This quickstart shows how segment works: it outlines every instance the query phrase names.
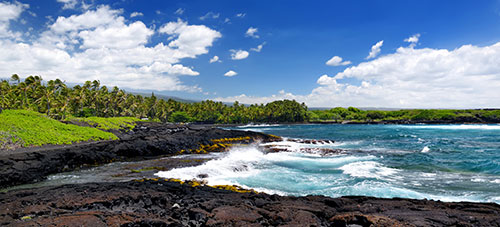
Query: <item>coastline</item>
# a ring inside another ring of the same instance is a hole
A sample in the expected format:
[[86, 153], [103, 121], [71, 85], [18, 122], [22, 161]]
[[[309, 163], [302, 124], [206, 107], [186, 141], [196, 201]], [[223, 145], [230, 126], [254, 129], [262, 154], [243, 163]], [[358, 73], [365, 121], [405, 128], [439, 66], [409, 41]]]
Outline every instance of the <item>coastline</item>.
[[307, 123], [316, 124], [393, 124], [398, 125], [421, 124], [437, 125], [446, 124], [500, 124], [500, 121], [489, 122], [475, 121], [453, 121], [431, 120], [421, 120], [417, 121], [413, 120], [393, 120], [371, 121], [351, 121], [346, 120], [342, 121], [311, 121]]
[[[393, 198], [387, 199], [359, 196], [335, 198], [320, 196], [305, 196], [299, 197], [271, 195], [263, 193], [241, 193], [204, 186], [195, 186], [157, 179], [134, 181], [72, 184], [13, 190], [0, 193], [0, 204], [8, 208], [0, 211], [0, 223], [7, 225], [42, 225], [47, 224], [66, 225], [91, 225], [95, 226], [116, 225], [134, 226], [139, 225], [269, 225], [300, 225], [314, 223], [318, 225], [335, 225], [344, 226], [354, 224], [365, 226], [444, 226], [451, 225], [474, 226], [500, 226], [500, 205], [492, 203], [452, 202]], [[201, 144], [215, 144], [214, 140], [221, 139], [251, 137], [234, 142], [246, 144], [258, 141], [275, 140], [275, 137], [258, 132], [219, 129], [220, 125], [176, 125], [144, 122], [138, 124], [134, 130], [126, 133], [117, 133], [121, 140], [113, 141], [87, 142], [73, 145], [47, 146], [14, 150], [0, 155], [2, 187], [40, 181], [50, 174], [94, 166], [111, 162], [148, 160], [175, 155], [183, 149], [185, 154], [196, 154]], [[180, 160], [171, 162], [167, 161], [162, 164], [138, 165], [134, 166], [136, 177], [150, 177], [159, 167], [167, 169], [185, 165], [201, 165], [205, 160], [187, 163]], [[225, 149], [212, 150], [219, 153]], [[140, 168], [147, 170], [143, 173]]]
[[341, 121], [319, 121], [297, 122], [265, 123], [261, 124], [257, 123], [253, 124], [252, 123], [246, 124], [205, 124], [189, 123], [192, 125], [197, 125], [219, 127], [227, 128], [247, 126], [249, 127], [253, 126], [270, 125], [296, 125], [319, 124], [335, 124], [339, 125], [346, 124], [359, 124], [376, 125], [380, 124], [395, 125], [410, 125], [415, 124], [438, 125], [448, 124], [457, 125], [477, 125], [488, 124], [499, 125], [500, 121], [492, 121], [488, 122], [478, 121], [445, 121], [437, 120], [433, 121], [427, 120], [418, 121], [410, 120], [393, 120], [371, 121], [358, 121], [345, 120]]
[[[51, 145], [10, 150], [0, 152], [0, 188], [41, 181], [51, 174], [79, 169], [119, 161], [131, 161], [144, 160], [183, 153], [184, 154], [207, 152], [199, 149], [201, 145], [216, 145], [209, 151], [218, 152], [225, 150], [230, 143], [251, 143], [258, 140], [267, 141], [277, 138], [262, 133], [245, 131], [225, 130], [208, 126], [167, 124], [147, 122], [138, 122], [136, 127], [132, 130], [127, 132], [115, 132], [119, 140], [77, 143], [70, 145]], [[213, 140], [226, 138], [245, 138], [241, 140], [219, 142], [215, 143]]]

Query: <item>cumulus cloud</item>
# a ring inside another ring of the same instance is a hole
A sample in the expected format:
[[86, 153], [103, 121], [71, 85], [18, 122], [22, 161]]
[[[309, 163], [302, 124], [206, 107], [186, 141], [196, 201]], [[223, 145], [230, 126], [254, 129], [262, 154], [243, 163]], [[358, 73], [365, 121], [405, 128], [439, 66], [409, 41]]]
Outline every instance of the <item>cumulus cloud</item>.
[[191, 25], [181, 20], [166, 23], [157, 31], [165, 36], [165, 42], [160, 42], [154, 45], [149, 44], [150, 37], [155, 34], [155, 30], [146, 26], [142, 21], [127, 22], [123, 16], [122, 10], [115, 10], [107, 6], [101, 6], [96, 9], [87, 11], [81, 14], [66, 17], [60, 16], [48, 26], [47, 30], [41, 33], [39, 37], [31, 43], [27, 43], [8, 39], [0, 39], [0, 75], [9, 75], [16, 73], [23, 76], [32, 75], [42, 75], [45, 80], [60, 78], [71, 83], [81, 83], [87, 80], [93, 80], [97, 79], [109, 86], [117, 85], [124, 88], [181, 91], [201, 91], [200, 87], [183, 85], [180, 76], [196, 76], [200, 74], [192, 68], [178, 63], [184, 58], [195, 58], [200, 55], [208, 53], [208, 49], [222, 34], [203, 25]]
[[343, 59], [342, 58], [338, 56], [335, 56], [333, 57], [326, 62], [326, 65], [333, 66], [341, 66], [341, 65], [343, 66], [351, 64], [351, 62], [349, 61], [343, 61]]
[[415, 47], [419, 40], [420, 34], [416, 34], [404, 40], [406, 42], [410, 43], [410, 47]]
[[248, 28], [248, 29], [245, 34], [245, 36], [255, 38], [259, 38], [259, 35], [255, 34], [258, 32], [258, 28], [255, 28], [252, 27]]
[[139, 12], [134, 12], [130, 14], [131, 19], [132, 18], [135, 17], [143, 16], [143, 13]]
[[246, 13], [239, 13], [234, 16], [241, 18], [242, 18], [246, 16]]
[[261, 52], [261, 51], [263, 47], [266, 43], [265, 42], [259, 45], [255, 48], [252, 48], [249, 50], [257, 52]]
[[0, 38], [18, 38], [22, 35], [21, 34], [16, 32], [11, 31], [9, 27], [10, 23], [10, 21], [19, 19], [21, 13], [26, 9], [30, 6], [26, 4], [22, 4], [18, 2], [11, 3], [5, 2], [0, 2]]
[[382, 40], [381, 40], [371, 47], [371, 50], [369, 54], [366, 58], [366, 59], [370, 59], [374, 58], [379, 54], [381, 50], [381, 46], [382, 46], [384, 41]]
[[181, 8], [179, 8], [173, 13], [177, 15], [182, 15], [184, 13], [185, 9]]
[[179, 19], [177, 22], [170, 22], [160, 28], [159, 31], [161, 33], [165, 33], [169, 35], [172, 35], [177, 38], [171, 42], [167, 45], [172, 48], [177, 48], [179, 54], [184, 54], [178, 57], [184, 58], [187, 57], [193, 58], [197, 55], [204, 54], [208, 53], [208, 47], [212, 46], [213, 41], [222, 36], [220, 32], [211, 29], [203, 25], [189, 25], [185, 22]]
[[63, 3], [63, 9], [74, 9], [76, 6], [78, 2], [77, 0], [57, 0], [57, 2]]
[[219, 57], [216, 55], [212, 57], [209, 61], [209, 63], [211, 63], [220, 62]]
[[219, 13], [209, 12], [203, 16], [199, 17], [200, 20], [212, 19], [216, 19], [220, 17], [220, 14]]
[[[294, 99], [301, 102], [306, 102], [308, 106], [319, 107], [350, 106], [367, 107], [422, 108], [477, 108], [498, 107], [500, 80], [500, 65], [495, 63], [500, 62], [500, 42], [492, 45], [482, 47], [470, 45], [465, 45], [453, 50], [424, 48], [419, 50], [412, 47], [400, 47], [394, 53], [350, 67], [334, 76], [323, 75], [318, 78], [316, 82], [318, 86], [312, 90], [310, 94], [303, 95], [281, 92], [275, 95], [263, 97], [244, 95], [217, 98], [216, 100], [231, 102], [237, 100], [243, 103], [263, 103], [281, 99]], [[347, 78], [359, 82], [355, 83], [340, 82]]]
[[236, 76], [238, 73], [232, 70], [230, 70], [224, 74], [224, 76], [229, 77]]
[[241, 60], [247, 58], [249, 56], [249, 52], [244, 50], [229, 50], [232, 52], [231, 57], [232, 60]]

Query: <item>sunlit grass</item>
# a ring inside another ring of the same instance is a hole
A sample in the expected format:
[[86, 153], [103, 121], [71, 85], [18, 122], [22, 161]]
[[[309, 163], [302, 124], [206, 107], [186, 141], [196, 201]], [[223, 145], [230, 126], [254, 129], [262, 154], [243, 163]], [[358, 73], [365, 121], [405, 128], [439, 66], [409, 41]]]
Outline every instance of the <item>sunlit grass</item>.
[[99, 117], [77, 118], [73, 117], [68, 119], [69, 120], [84, 122], [99, 129], [106, 130], [132, 130], [135, 126], [137, 121], [143, 121], [139, 119], [132, 117], [111, 117], [107, 118]]
[[96, 140], [114, 140], [119, 139], [114, 134], [102, 131], [98, 129], [89, 127], [85, 127], [69, 124], [65, 124], [36, 112], [24, 110], [4, 110], [0, 115], [0, 148], [5, 149], [19, 147], [39, 146], [47, 144], [69, 144], [77, 142]]

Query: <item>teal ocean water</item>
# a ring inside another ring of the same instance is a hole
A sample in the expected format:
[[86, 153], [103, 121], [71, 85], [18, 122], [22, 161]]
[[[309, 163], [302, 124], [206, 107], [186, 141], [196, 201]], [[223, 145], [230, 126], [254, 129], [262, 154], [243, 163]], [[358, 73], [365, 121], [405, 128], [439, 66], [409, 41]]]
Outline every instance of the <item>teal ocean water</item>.
[[[198, 178], [200, 174], [208, 174], [208, 178], [203, 178], [210, 184], [235, 184], [265, 192], [283, 195], [323, 195], [335, 197], [349, 195], [360, 195], [390, 198], [397, 197], [451, 201], [500, 202], [500, 125], [248, 125], [237, 129], [258, 131], [296, 139], [333, 139], [335, 143], [313, 145], [287, 141], [270, 144], [285, 148], [291, 152], [268, 153], [262, 152], [262, 146], [237, 147], [200, 166], [175, 169], [168, 171], [158, 172], [157, 176], [181, 178], [186, 180]], [[330, 154], [324, 155], [319, 152], [315, 153], [313, 148], [331, 148], [344, 150], [339, 154]], [[306, 153], [302, 148], [310, 148]]]

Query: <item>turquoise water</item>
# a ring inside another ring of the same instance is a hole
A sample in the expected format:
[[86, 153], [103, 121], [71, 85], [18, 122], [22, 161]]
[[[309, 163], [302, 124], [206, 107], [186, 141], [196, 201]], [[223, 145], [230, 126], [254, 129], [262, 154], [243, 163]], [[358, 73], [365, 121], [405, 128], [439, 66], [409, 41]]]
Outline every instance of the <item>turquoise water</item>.
[[[310, 145], [287, 141], [271, 144], [275, 146], [287, 148], [290, 152], [264, 153], [261, 146], [255, 146], [234, 148], [219, 158], [208, 162], [200, 166], [176, 169], [158, 173], [159, 176], [188, 179], [198, 178], [199, 174], [208, 174], [208, 184], [235, 184], [270, 193], [285, 195], [323, 195], [335, 197], [347, 195], [361, 195], [391, 198], [398, 197], [452, 201], [500, 202], [500, 125], [266, 125], [262, 126], [244, 126], [237, 129], [258, 131], [277, 135], [287, 138], [318, 139], [335, 140], [334, 144]], [[322, 155], [314, 152], [303, 152], [304, 147], [313, 148], [331, 148], [344, 150], [341, 154]]]

